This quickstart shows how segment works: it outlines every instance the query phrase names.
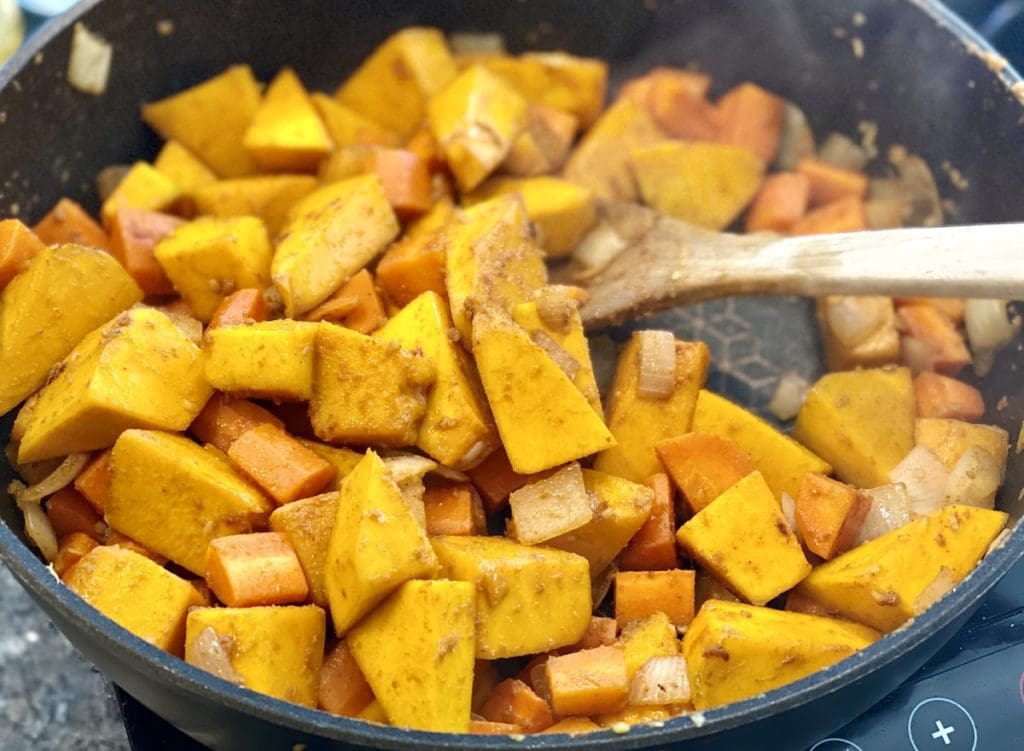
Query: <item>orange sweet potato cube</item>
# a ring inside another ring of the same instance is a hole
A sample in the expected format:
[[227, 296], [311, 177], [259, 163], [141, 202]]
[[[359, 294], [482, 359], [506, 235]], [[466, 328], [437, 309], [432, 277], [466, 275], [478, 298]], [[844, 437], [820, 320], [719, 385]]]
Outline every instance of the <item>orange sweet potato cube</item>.
[[928, 344], [931, 348], [933, 365], [936, 371], [953, 376], [971, 362], [971, 355], [962, 336], [952, 322], [937, 308], [928, 304], [912, 304], [898, 307], [896, 311], [906, 328], [907, 334]]
[[427, 162], [418, 154], [410, 150], [381, 148], [373, 151], [367, 161], [367, 169], [376, 173], [381, 182], [385, 195], [395, 212], [402, 216], [407, 216], [424, 212], [430, 209], [432, 202], [431, 177]]
[[336, 476], [335, 467], [280, 428], [269, 422], [250, 428], [231, 443], [226, 453], [239, 470], [257, 485], [280, 505], [315, 495], [324, 489]]
[[52, 495], [46, 503], [46, 515], [57, 537], [61, 538], [74, 532], [80, 532], [88, 535], [98, 542], [102, 541], [104, 526], [100, 517], [95, 510], [78, 491], [71, 487], [65, 487]]
[[674, 626], [688, 625], [693, 619], [695, 606], [695, 571], [674, 569], [666, 571], [619, 571], [615, 578], [615, 619], [620, 629], [630, 622], [643, 619], [657, 612], [664, 612]]
[[376, 269], [377, 279], [388, 297], [399, 306], [404, 306], [424, 292], [432, 290], [447, 300], [447, 290], [445, 278], [445, 249], [438, 232], [405, 238], [392, 245], [382, 257]]
[[816, 158], [805, 158], [798, 163], [796, 169], [798, 173], [804, 175], [809, 181], [809, 198], [811, 207], [820, 207], [848, 197], [864, 198], [867, 192], [868, 178], [863, 172], [842, 168]]
[[923, 418], [946, 418], [974, 422], [980, 420], [985, 411], [983, 396], [979, 390], [957, 379], [932, 372], [924, 371], [915, 376], [913, 384], [917, 406], [917, 416]]
[[82, 532], [73, 532], [60, 539], [57, 556], [53, 562], [53, 569], [59, 578], [63, 578], [67, 571], [89, 552], [100, 544], [91, 536]]
[[274, 532], [261, 532], [220, 537], [211, 541], [207, 550], [205, 569], [206, 582], [219, 600], [229, 607], [248, 607], [292, 604], [303, 602], [309, 594], [308, 585], [297, 556], [285, 535]]
[[486, 519], [482, 502], [472, 485], [467, 482], [449, 485], [427, 488], [423, 498], [426, 517], [426, 527], [428, 536], [451, 535], [486, 535]]
[[232, 398], [216, 391], [190, 426], [190, 431], [200, 440], [211, 445], [226, 453], [233, 442], [244, 433], [254, 427], [264, 424], [271, 424], [283, 429], [283, 422], [272, 413], [248, 400]]
[[242, 325], [258, 322], [267, 321], [269, 314], [268, 306], [260, 290], [249, 288], [239, 290], [224, 298], [214, 312], [209, 324], [208, 328]]
[[36, 254], [45, 247], [44, 243], [26, 226], [17, 219], [8, 219], [0, 221], [0, 291], [4, 288], [11, 280], [25, 268]]
[[756, 155], [766, 165], [775, 158], [781, 136], [785, 100], [748, 81], [732, 89], [723, 96], [717, 104], [720, 120], [718, 140], [724, 143], [744, 148]]
[[536, 479], [529, 475], [519, 474], [514, 471], [504, 450], [499, 448], [475, 467], [466, 472], [481, 495], [488, 513], [495, 513], [506, 505], [510, 494]]
[[619, 569], [626, 571], [648, 571], [673, 569], [677, 566], [675, 513], [672, 487], [666, 474], [660, 473], [647, 479], [644, 484], [655, 492], [650, 515], [642, 527], [636, 532], [619, 557]]
[[824, 559], [830, 559], [852, 547], [856, 535], [870, 508], [871, 502], [870, 497], [845, 484], [816, 473], [809, 473], [805, 476], [795, 503], [796, 509], [795, 513], [798, 529], [808, 550]]
[[317, 702], [318, 708], [339, 716], [356, 717], [374, 700], [374, 695], [362, 672], [351, 653], [346, 641], [340, 640], [325, 653], [321, 669]]
[[488, 721], [517, 725], [526, 733], [540, 732], [553, 724], [554, 720], [551, 709], [547, 702], [525, 683], [514, 678], [510, 678], [499, 683], [481, 708], [480, 714]]
[[586, 631], [580, 641], [573, 645], [557, 650], [562, 654], [614, 644], [616, 640], [618, 625], [614, 618], [596, 616], [592, 616]]
[[181, 218], [167, 214], [122, 206], [112, 214], [110, 224], [110, 252], [124, 267], [147, 296], [159, 296], [175, 294], [174, 287], [155, 258], [153, 251], [158, 242], [183, 223]]
[[68, 198], [61, 198], [47, 215], [35, 225], [33, 229], [38, 238], [47, 245], [70, 243], [96, 247], [109, 251], [110, 241], [106, 233], [100, 226], [80, 205]]
[[769, 231], [785, 233], [805, 215], [808, 207], [810, 182], [807, 177], [799, 173], [781, 172], [768, 176], [754, 199], [746, 217], [746, 232]]
[[93, 508], [98, 514], [103, 515], [109, 494], [110, 482], [110, 450], [106, 450], [95, 455], [75, 479], [73, 484], [75, 488]]
[[867, 222], [863, 198], [851, 195], [837, 200], [822, 206], [809, 212], [790, 227], [790, 235], [809, 235], [829, 233], [840, 233], [860, 231], [867, 229]]
[[681, 492], [686, 503], [694, 513], [699, 512], [731, 486], [755, 470], [755, 466], [747, 453], [732, 441], [714, 435], [691, 432], [659, 442], [656, 446], [656, 452], [673, 482]]
[[376, 289], [374, 279], [368, 270], [362, 269], [354, 275], [331, 297], [305, 315], [304, 320], [341, 322], [347, 327], [365, 334], [370, 334], [386, 322], [387, 318], [382, 300]]
[[629, 686], [623, 649], [618, 646], [602, 646], [565, 655], [549, 657], [545, 665], [544, 674], [554, 714], [559, 718], [577, 715], [587, 716], [615, 712], [626, 707]]

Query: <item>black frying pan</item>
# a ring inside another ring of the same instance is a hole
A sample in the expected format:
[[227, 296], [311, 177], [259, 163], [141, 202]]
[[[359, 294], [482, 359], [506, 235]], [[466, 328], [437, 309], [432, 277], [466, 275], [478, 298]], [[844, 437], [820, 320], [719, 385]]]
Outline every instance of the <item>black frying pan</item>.
[[[544, 0], [441, 2], [320, 1], [88, 0], [44, 28], [0, 78], [0, 215], [19, 214], [33, 222], [64, 193], [97, 207], [91, 181], [102, 166], [155, 155], [157, 140], [137, 119], [138, 103], [163, 97], [238, 62], [249, 62], [265, 81], [282, 65], [292, 65], [310, 86], [330, 89], [387, 35], [412, 22], [451, 29], [502, 31], [513, 49], [558, 48], [609, 59], [618, 80], [658, 64], [682, 65], [693, 62], [712, 74], [719, 90], [749, 78], [805, 106], [818, 134], [834, 129], [853, 134], [862, 119], [878, 124], [881, 144], [904, 143], [935, 167], [942, 194], [955, 200], [952, 222], [1024, 220], [1016, 187], [1024, 169], [1024, 109], [1009, 89], [1019, 78], [1010, 70], [997, 76], [977, 54], [986, 45], [936, 3], [925, 0], [696, 0], [635, 2]], [[345, 720], [238, 689], [156, 649], [118, 628], [60, 585], [22, 541], [19, 515], [9, 498], [0, 498], [0, 557], [67, 636], [113, 680], [172, 724], [216, 749], [319, 749], [364, 746], [384, 748], [551, 748], [625, 749], [675, 744], [684, 749], [799, 749], [827, 734], [895, 688], [957, 631], [990, 588], [1024, 552], [1024, 458], [1012, 452], [1000, 504], [1016, 526], [1013, 537], [953, 592], [913, 623], [846, 661], [764, 696], [707, 712], [702, 726], [683, 716], [658, 728], [636, 727], [623, 736], [607, 731], [573, 740], [565, 736], [535, 736], [519, 742], [497, 737], [414, 733]], [[808, 333], [805, 304], [766, 299], [744, 314], [756, 331], [760, 351], [712, 374], [711, 387], [760, 406], [771, 387], [750, 373], [793, 366], [793, 328]], [[109, 92], [97, 99], [74, 91], [64, 81], [72, 24], [78, 18], [115, 45]], [[1005, 352], [983, 387], [990, 406], [1006, 395], [1002, 410], [992, 409], [985, 421], [1003, 425], [1015, 439], [1024, 414], [1023, 357], [1015, 345]], [[719, 308], [705, 326], [690, 312], [660, 319], [685, 334], [708, 332], [719, 363], [729, 360], [728, 309]], [[938, 167], [947, 161], [961, 171], [971, 187], [960, 193]], [[159, 20], [173, 20], [174, 34], [162, 37], [155, 30]], [[0, 466], [0, 487], [6, 487], [11, 470]], [[854, 54], [853, 36], [863, 42], [863, 59]], [[0, 437], [9, 433], [11, 418], [0, 423]]]

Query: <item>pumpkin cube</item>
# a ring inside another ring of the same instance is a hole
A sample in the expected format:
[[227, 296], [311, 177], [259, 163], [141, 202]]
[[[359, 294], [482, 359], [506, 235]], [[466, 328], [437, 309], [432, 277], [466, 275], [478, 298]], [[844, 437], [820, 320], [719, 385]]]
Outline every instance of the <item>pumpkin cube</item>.
[[288, 220], [291, 208], [317, 188], [319, 184], [315, 177], [308, 175], [263, 175], [214, 181], [203, 184], [194, 191], [194, 203], [198, 213], [223, 218], [247, 216], [255, 216], [263, 221], [271, 238], [276, 237]]
[[338, 494], [334, 491], [296, 501], [279, 507], [272, 512], [269, 519], [270, 530], [286, 536], [298, 559], [309, 585], [309, 594], [314, 603], [324, 608], [328, 607], [324, 568], [331, 534], [337, 513]]
[[260, 168], [267, 171], [312, 172], [333, 147], [330, 137], [302, 82], [291, 68], [285, 67], [272, 80], [243, 137], [243, 145]]
[[212, 328], [208, 330], [204, 343], [206, 357], [204, 371], [206, 378], [213, 387], [223, 392], [250, 397], [271, 399], [277, 401], [310, 401], [313, 392], [314, 358], [318, 324], [284, 320], [277, 320], [246, 325]]
[[181, 188], [169, 178], [149, 164], [140, 161], [135, 163], [103, 204], [100, 212], [103, 225], [109, 229], [115, 214], [122, 208], [133, 208], [159, 212], [173, 209], [182, 197]]

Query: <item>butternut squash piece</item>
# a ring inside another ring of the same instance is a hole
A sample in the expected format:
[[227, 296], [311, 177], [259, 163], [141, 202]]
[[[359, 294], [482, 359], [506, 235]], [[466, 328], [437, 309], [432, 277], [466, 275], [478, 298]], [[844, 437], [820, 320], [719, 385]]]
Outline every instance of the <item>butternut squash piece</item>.
[[193, 194], [195, 207], [198, 213], [223, 218], [246, 216], [255, 216], [263, 221], [270, 236], [275, 238], [287, 222], [291, 208], [318, 187], [317, 178], [307, 175], [293, 175], [284, 174], [247, 177], [206, 182], [196, 188]]
[[166, 176], [147, 163], [139, 161], [135, 163], [107, 199], [103, 203], [100, 214], [104, 226], [109, 230], [115, 214], [122, 208], [132, 208], [158, 212], [174, 210], [182, 195], [181, 188]]
[[309, 401], [313, 393], [315, 345], [320, 325], [284, 319], [241, 326], [217, 327], [208, 330], [204, 342], [205, 355], [204, 374], [209, 383], [220, 391], [241, 396], [272, 399], [276, 401]]
[[313, 172], [317, 165], [334, 147], [324, 125], [300, 79], [291, 68], [285, 67], [280, 70], [269, 85], [259, 106], [254, 113], [242, 140], [243, 145], [257, 165], [265, 171]]
[[483, 61], [484, 66], [507, 81], [528, 100], [569, 113], [576, 117], [583, 128], [589, 127], [601, 114], [607, 88], [608, 64], [603, 60], [575, 56], [560, 52], [528, 52], [516, 57], [492, 56]]
[[294, 550], [308, 583], [310, 598], [316, 604], [324, 608], [328, 607], [324, 568], [331, 534], [337, 513], [338, 492], [329, 492], [280, 506], [271, 513], [268, 524], [272, 531], [285, 535]]

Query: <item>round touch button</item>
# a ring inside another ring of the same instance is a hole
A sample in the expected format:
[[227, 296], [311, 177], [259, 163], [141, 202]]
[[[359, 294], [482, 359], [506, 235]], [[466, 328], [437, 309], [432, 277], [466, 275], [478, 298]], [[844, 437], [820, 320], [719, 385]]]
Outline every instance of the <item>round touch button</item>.
[[864, 751], [861, 747], [851, 741], [841, 738], [834, 738], [827, 738], [815, 744], [809, 751]]
[[960, 704], [950, 699], [939, 697], [934, 697], [919, 702], [910, 713], [907, 728], [911, 745], [915, 751], [976, 751], [977, 743], [977, 730], [973, 719], [968, 711]]

